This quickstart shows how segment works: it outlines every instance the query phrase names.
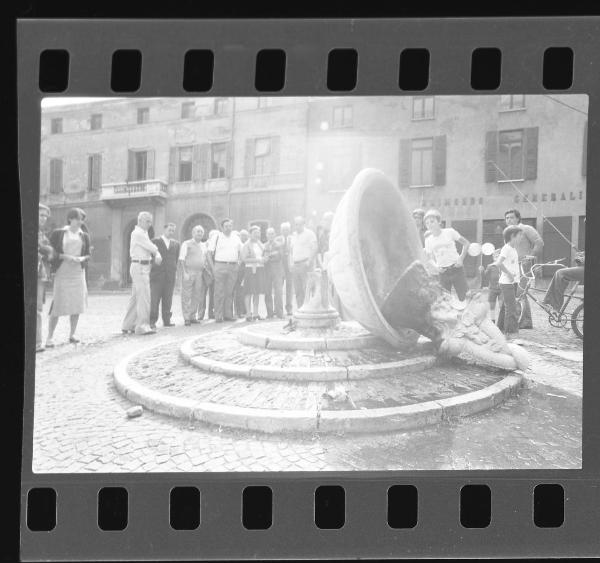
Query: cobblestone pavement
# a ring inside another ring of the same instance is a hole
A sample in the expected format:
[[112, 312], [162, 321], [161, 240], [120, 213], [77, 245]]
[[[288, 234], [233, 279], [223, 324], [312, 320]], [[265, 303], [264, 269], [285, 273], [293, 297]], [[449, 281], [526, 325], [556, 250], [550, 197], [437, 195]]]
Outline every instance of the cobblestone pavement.
[[[62, 344], [68, 337], [67, 320], [62, 318], [54, 339], [58, 347], [38, 355], [34, 425], [33, 468], [35, 472], [160, 472], [183, 471], [286, 471], [376, 469], [452, 469], [579, 468], [581, 464], [581, 407], [582, 363], [579, 359], [583, 344], [563, 330], [549, 327], [546, 318], [533, 309], [536, 329], [522, 332], [524, 346], [532, 353], [533, 365], [525, 390], [499, 407], [481, 414], [407, 432], [338, 436], [298, 435], [273, 436], [231, 430], [169, 418], [146, 411], [141, 417], [128, 419], [124, 412], [132, 405], [116, 391], [112, 379], [113, 366], [118, 360], [142, 347], [159, 345], [216, 329], [212, 322], [190, 327], [181, 326], [179, 299], [175, 298], [173, 320], [179, 325], [148, 336], [121, 336], [120, 323], [129, 296], [124, 293], [90, 295], [88, 312], [81, 318], [79, 334], [83, 342], [78, 345]], [[571, 355], [563, 358], [549, 351], [569, 350]]]

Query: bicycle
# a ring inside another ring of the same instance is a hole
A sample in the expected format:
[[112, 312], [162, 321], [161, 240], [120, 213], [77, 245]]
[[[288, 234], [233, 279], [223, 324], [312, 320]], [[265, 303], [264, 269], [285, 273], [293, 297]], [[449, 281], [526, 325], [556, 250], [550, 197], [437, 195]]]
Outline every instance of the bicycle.
[[[519, 264], [521, 275], [518, 285], [519, 291], [517, 298], [519, 323], [521, 322], [524, 314], [524, 307], [522, 304], [528, 296], [541, 308], [548, 314], [548, 321], [551, 326], [557, 328], [564, 328], [569, 321], [573, 332], [581, 339], [583, 339], [584, 329], [584, 298], [574, 294], [581, 283], [576, 281], [569, 292], [564, 294], [565, 298], [560, 310], [556, 311], [550, 306], [537, 299], [532, 291], [543, 291], [531, 286], [535, 283], [536, 273], [540, 272], [545, 267], [555, 267], [558, 269], [565, 267], [562, 263], [566, 258], [559, 259], [549, 262], [532, 265], [527, 273], [523, 267], [523, 262], [529, 261], [530, 257], [525, 257]], [[581, 301], [570, 314], [565, 311], [573, 298]]]

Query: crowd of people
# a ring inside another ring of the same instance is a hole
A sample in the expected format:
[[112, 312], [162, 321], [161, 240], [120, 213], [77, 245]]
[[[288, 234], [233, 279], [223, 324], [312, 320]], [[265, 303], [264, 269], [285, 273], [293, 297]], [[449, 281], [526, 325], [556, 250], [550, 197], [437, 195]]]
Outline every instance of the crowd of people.
[[[492, 319], [509, 340], [517, 337], [520, 329], [533, 329], [530, 304], [526, 296], [520, 296], [524, 285], [520, 283], [524, 276], [531, 277], [532, 268], [542, 254], [544, 243], [542, 238], [533, 226], [522, 223], [520, 212], [516, 209], [509, 209], [504, 214], [506, 226], [502, 232], [504, 246], [494, 251], [492, 261], [485, 269], [480, 265], [481, 287], [488, 287], [488, 300]], [[469, 241], [454, 229], [442, 227], [442, 216], [437, 210], [414, 209], [413, 215], [427, 259], [428, 270], [439, 277], [440, 284], [448, 291], [454, 290], [459, 301], [464, 302], [469, 291], [463, 263], [469, 249]], [[564, 293], [569, 283], [575, 281], [584, 283], [584, 252], [578, 252], [574, 267], [562, 267], [555, 272], [542, 303], [559, 312], [564, 302]], [[496, 318], [496, 304], [500, 305], [499, 312]], [[456, 243], [461, 246], [460, 255]]]
[[[200, 323], [206, 318], [222, 323], [244, 318], [248, 322], [260, 321], [261, 300], [265, 304], [266, 318], [283, 318], [304, 303], [308, 276], [316, 268], [325, 269], [325, 255], [329, 248], [329, 235], [333, 218], [333, 212], [326, 212], [316, 229], [308, 228], [303, 217], [282, 223], [278, 234], [272, 226], [266, 230], [266, 241], [261, 240], [261, 229], [257, 225], [236, 232], [232, 219], [223, 219], [220, 228], [206, 234], [202, 225], [193, 226], [191, 238], [180, 243], [176, 238], [176, 224], [169, 222], [164, 225], [162, 235], [151, 240], [148, 233], [153, 221], [151, 213], [142, 211], [131, 234], [129, 251], [132, 293], [121, 327], [123, 334], [155, 334], [160, 313], [163, 327], [174, 326], [172, 308], [174, 290], [178, 283], [181, 288], [181, 310], [185, 326]], [[68, 316], [70, 321], [69, 342], [77, 343], [76, 331], [79, 319], [87, 305], [87, 267], [92, 248], [83, 210], [75, 207], [67, 213], [67, 224], [46, 236], [44, 227], [50, 215], [50, 208], [39, 204], [37, 317], [36, 350], [42, 352], [42, 315], [47, 281], [53, 277], [53, 291], [45, 348], [54, 347], [53, 337], [60, 316]], [[534, 328], [527, 298], [519, 299], [521, 277], [528, 274], [543, 250], [543, 240], [534, 227], [522, 223], [519, 210], [511, 209], [505, 212], [504, 246], [493, 253], [493, 261], [484, 269], [480, 267], [482, 287], [487, 286], [491, 316], [508, 339], [517, 337], [519, 329]], [[435, 210], [414, 209], [413, 216], [427, 260], [426, 267], [447, 291], [454, 291], [459, 302], [467, 299], [468, 287], [464, 266], [470, 242], [455, 229], [444, 227], [441, 214]], [[583, 282], [584, 260], [581, 256], [575, 267], [559, 269], [555, 274], [543, 301], [558, 311], [562, 305], [565, 288], [572, 281]], [[519, 316], [517, 305], [518, 298], [524, 308]]]
[[[165, 224], [161, 236], [150, 240], [148, 232], [154, 220], [149, 212], [141, 211], [131, 235], [129, 249], [132, 286], [131, 295], [121, 327], [122, 333], [142, 335], [155, 333], [160, 315], [164, 327], [174, 326], [172, 308], [174, 289], [181, 284], [181, 309], [184, 325], [197, 324], [208, 318], [220, 323], [243, 319], [250, 323], [265, 318], [284, 318], [303, 304], [309, 272], [324, 264], [324, 254], [327, 250], [333, 213], [325, 213], [321, 224], [314, 230], [307, 227], [305, 219], [298, 215], [292, 223], [282, 222], [278, 234], [273, 227], [266, 229], [266, 241], [262, 240], [260, 226], [235, 231], [232, 219], [223, 219], [219, 229], [211, 230], [206, 238], [202, 224], [192, 227], [191, 238], [180, 243], [176, 238], [176, 225], [170, 222]], [[52, 232], [49, 240], [43, 230], [51, 210], [40, 203], [39, 210], [38, 256], [38, 305], [36, 351], [44, 351], [41, 335], [46, 282], [53, 276], [53, 300], [49, 311], [50, 319], [45, 348], [54, 347], [53, 334], [60, 316], [69, 316], [71, 324], [69, 342], [79, 342], [75, 335], [79, 316], [85, 310], [87, 303], [86, 270], [91, 253], [90, 236], [84, 225], [85, 213], [80, 209], [71, 209], [67, 215], [67, 225]], [[266, 310], [266, 317], [260, 317], [262, 301]]]

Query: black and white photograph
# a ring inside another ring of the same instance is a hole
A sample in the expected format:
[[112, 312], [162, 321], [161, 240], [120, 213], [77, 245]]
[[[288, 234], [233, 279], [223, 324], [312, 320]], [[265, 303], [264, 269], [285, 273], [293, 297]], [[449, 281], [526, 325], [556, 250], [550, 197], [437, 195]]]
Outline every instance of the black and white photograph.
[[96, 98], [52, 97], [43, 99], [41, 109], [35, 386], [32, 470], [36, 473], [94, 473], [562, 469], [582, 468], [582, 407], [588, 98], [587, 94], [404, 96]]

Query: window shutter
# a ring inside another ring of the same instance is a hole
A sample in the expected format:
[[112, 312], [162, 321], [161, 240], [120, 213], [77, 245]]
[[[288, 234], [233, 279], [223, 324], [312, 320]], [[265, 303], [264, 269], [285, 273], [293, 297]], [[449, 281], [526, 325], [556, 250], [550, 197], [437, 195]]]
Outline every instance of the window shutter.
[[254, 157], [255, 143], [255, 139], [246, 139], [245, 150], [244, 175], [247, 177], [254, 175]]
[[178, 147], [171, 147], [169, 157], [169, 170], [168, 181], [170, 185], [178, 180]]
[[410, 187], [411, 177], [411, 139], [400, 139], [400, 166], [399, 181], [400, 187], [405, 188]]
[[57, 192], [59, 193], [63, 191], [64, 191], [63, 180], [63, 160], [61, 159], [57, 161]]
[[279, 174], [280, 168], [281, 151], [280, 150], [280, 136], [272, 136], [271, 139], [271, 174], [275, 175]]
[[527, 180], [532, 180], [537, 178], [538, 143], [538, 135], [539, 127], [534, 127], [532, 128], [528, 128], [524, 130], [524, 137], [525, 171], [524, 178]]
[[135, 151], [131, 150], [128, 150], [128, 163], [127, 182], [130, 182], [134, 180], [135, 176]]
[[210, 144], [206, 143], [201, 144], [197, 144], [193, 146], [193, 148], [192, 181], [203, 181], [207, 179], [208, 175], [208, 165], [210, 148]]
[[583, 144], [582, 157], [582, 176], [586, 177], [587, 171], [587, 154], [588, 150], [587, 143], [588, 123], [586, 120], [584, 128]]
[[227, 142], [226, 151], [226, 171], [225, 173], [227, 178], [233, 177], [233, 172], [232, 168], [233, 164], [233, 141]]
[[93, 189], [99, 189], [101, 186], [101, 180], [102, 158], [102, 154], [94, 154], [93, 157], [93, 181], [92, 185]]
[[488, 183], [493, 182], [497, 182], [497, 174], [498, 146], [498, 131], [486, 131], [485, 158], [485, 181]]
[[155, 179], [155, 150], [147, 150], [147, 155], [146, 180]]
[[434, 137], [433, 142], [433, 182], [435, 186], [443, 186], [446, 182], [446, 135]]

